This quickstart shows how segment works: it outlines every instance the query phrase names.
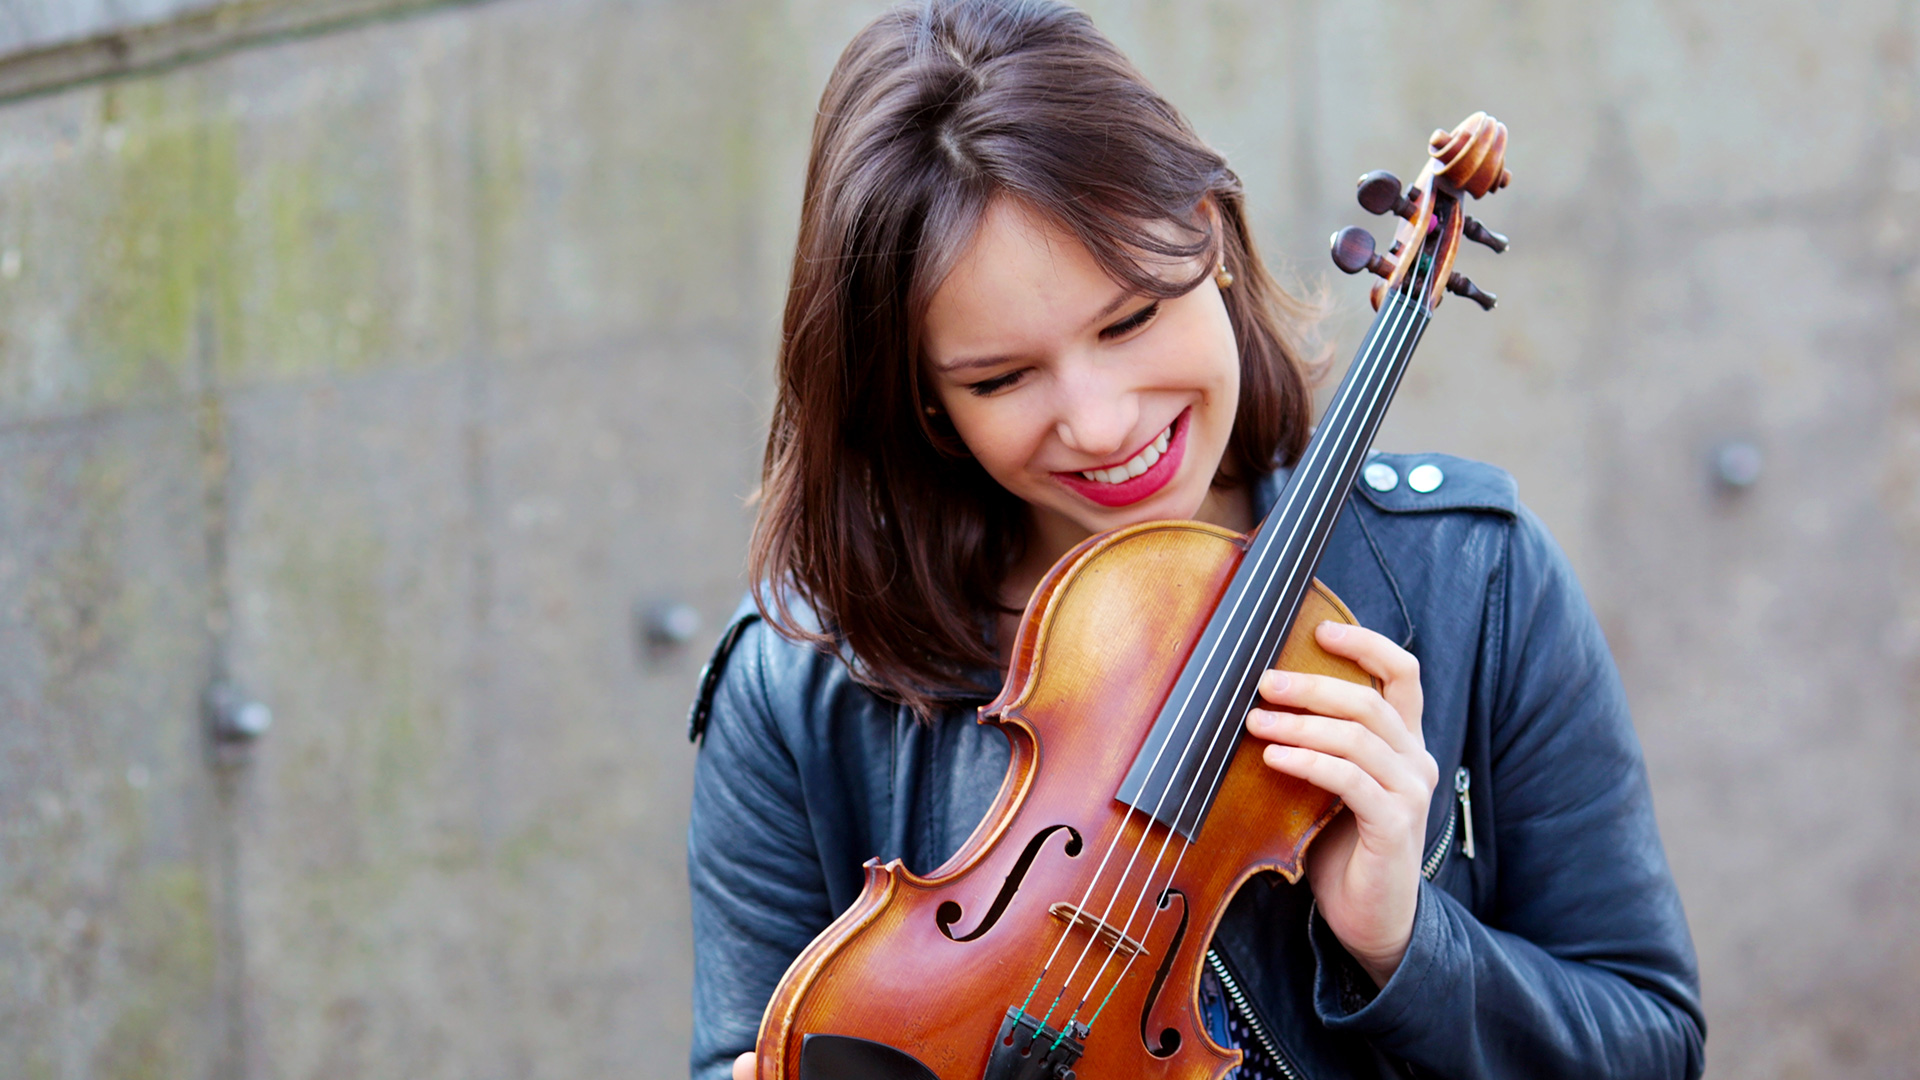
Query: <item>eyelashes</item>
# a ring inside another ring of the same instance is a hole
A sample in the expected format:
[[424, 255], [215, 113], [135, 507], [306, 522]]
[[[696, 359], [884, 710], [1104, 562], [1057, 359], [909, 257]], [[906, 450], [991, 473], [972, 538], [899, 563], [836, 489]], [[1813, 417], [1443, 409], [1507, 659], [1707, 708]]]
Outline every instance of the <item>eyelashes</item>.
[[1025, 374], [1024, 370], [1012, 372], [970, 384], [965, 388], [972, 394], [976, 396], [987, 396], [1001, 389], [1010, 386]]
[[1160, 301], [1155, 301], [1139, 311], [1118, 322], [1103, 329], [1100, 333], [1101, 340], [1113, 340], [1143, 328], [1154, 320], [1160, 311], [1161, 305]]
[[[1118, 340], [1143, 329], [1156, 319], [1161, 309], [1161, 302], [1156, 300], [1145, 307], [1121, 320], [1100, 330], [1098, 336], [1103, 342]], [[987, 396], [1013, 385], [1025, 377], [1028, 369], [1020, 369], [966, 385], [967, 391], [976, 396]]]

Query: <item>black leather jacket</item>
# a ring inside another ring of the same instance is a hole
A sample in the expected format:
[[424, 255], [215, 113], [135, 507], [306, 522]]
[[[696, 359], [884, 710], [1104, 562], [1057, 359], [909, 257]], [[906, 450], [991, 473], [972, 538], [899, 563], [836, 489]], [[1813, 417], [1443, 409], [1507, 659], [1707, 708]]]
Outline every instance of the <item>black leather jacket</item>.
[[[1371, 1076], [1693, 1078], [1702, 1073], [1704, 1031], [1692, 943], [1658, 835], [1643, 764], [1613, 660], [1565, 558], [1500, 469], [1441, 455], [1376, 455], [1402, 479], [1418, 464], [1441, 469], [1441, 484], [1423, 494], [1403, 480], [1385, 492], [1357, 484], [1318, 573], [1364, 624], [1402, 643], [1421, 663], [1426, 744], [1442, 770], [1428, 818], [1429, 854], [1410, 946], [1393, 978], [1378, 992], [1312, 911], [1310, 889], [1262, 874], [1236, 896], [1214, 940], [1215, 963], [1294, 1074], [1313, 1080]], [[840, 659], [782, 640], [744, 606], [714, 654], [693, 712], [699, 752], [688, 844], [696, 954], [692, 1073], [703, 1080], [726, 1077], [731, 1057], [752, 1048], [762, 1010], [790, 960], [859, 894], [864, 860], [897, 858], [924, 874], [958, 848], [984, 813], [1005, 772], [1008, 745], [996, 730], [970, 722], [975, 700], [956, 700], [944, 721], [926, 726], [854, 684]], [[1255, 509], [1263, 514], [1281, 485], [1278, 475], [1260, 486]]]

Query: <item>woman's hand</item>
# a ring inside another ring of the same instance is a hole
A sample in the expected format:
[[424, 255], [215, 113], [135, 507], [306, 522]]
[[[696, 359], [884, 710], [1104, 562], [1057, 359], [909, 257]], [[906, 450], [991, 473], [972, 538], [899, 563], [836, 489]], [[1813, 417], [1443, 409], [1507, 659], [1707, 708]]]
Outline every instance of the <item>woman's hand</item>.
[[1353, 660], [1382, 684], [1380, 690], [1328, 676], [1269, 671], [1261, 678], [1260, 693], [1267, 703], [1298, 712], [1253, 709], [1248, 718], [1248, 732], [1273, 744], [1264, 749], [1264, 761], [1273, 770], [1299, 778], [1342, 798], [1349, 811], [1327, 827], [1309, 850], [1307, 870], [1320, 913], [1337, 938], [1379, 986], [1384, 986], [1400, 963], [1410, 939], [1417, 900], [1428, 806], [1439, 775], [1436, 763], [1425, 747], [1421, 730], [1422, 696], [1417, 659], [1381, 635], [1364, 628], [1328, 621], [1315, 628], [1318, 642], [1327, 652]]
[[754, 1080], [757, 1060], [755, 1052], [747, 1052], [737, 1056], [732, 1065], [732, 1080]]

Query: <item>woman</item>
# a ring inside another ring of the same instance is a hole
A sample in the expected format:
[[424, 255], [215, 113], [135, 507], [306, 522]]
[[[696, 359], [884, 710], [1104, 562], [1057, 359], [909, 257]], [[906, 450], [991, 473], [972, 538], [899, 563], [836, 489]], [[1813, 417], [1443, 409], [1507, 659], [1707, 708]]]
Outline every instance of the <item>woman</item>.
[[[1045, 570], [1087, 535], [1139, 521], [1191, 517], [1246, 531], [1264, 514], [1309, 436], [1309, 372], [1291, 332], [1308, 314], [1274, 285], [1254, 252], [1236, 178], [1079, 12], [1048, 0], [922, 0], [884, 14], [850, 44], [828, 84], [816, 124], [752, 558], [755, 592], [717, 649], [694, 711], [700, 750], [690, 836], [696, 951], [694, 1074], [749, 1077], [758, 1020], [786, 964], [858, 894], [864, 860], [897, 858], [926, 873], [959, 847], [990, 803], [1008, 764], [1005, 738], [971, 718], [997, 688], [1020, 611]], [[1319, 643], [1372, 672], [1380, 690], [1310, 676], [1269, 674], [1249, 723], [1270, 767], [1337, 793], [1349, 808], [1313, 846], [1302, 885], [1259, 877], [1237, 895], [1215, 939], [1202, 1008], [1214, 1038], [1248, 1052], [1243, 1076], [1698, 1076], [1704, 1037], [1690, 940], [1655, 828], [1643, 770], [1612, 661], [1564, 559], [1497, 469], [1449, 458], [1380, 456], [1396, 477], [1423, 463], [1442, 471], [1439, 488], [1380, 483], [1350, 499], [1319, 572], [1366, 628], [1318, 627]]]

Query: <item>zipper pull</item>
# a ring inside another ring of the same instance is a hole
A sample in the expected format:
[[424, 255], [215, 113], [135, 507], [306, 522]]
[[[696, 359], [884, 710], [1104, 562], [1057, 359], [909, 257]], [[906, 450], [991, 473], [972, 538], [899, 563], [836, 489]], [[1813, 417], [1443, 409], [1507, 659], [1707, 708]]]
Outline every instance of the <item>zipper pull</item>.
[[1462, 766], [1457, 768], [1454, 780], [1454, 789], [1458, 800], [1462, 821], [1460, 833], [1461, 852], [1465, 858], [1472, 860], [1475, 856], [1470, 795], [1470, 772], [1466, 767]]

